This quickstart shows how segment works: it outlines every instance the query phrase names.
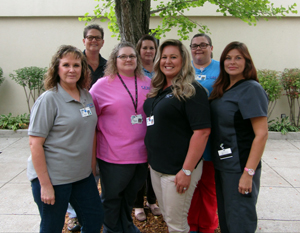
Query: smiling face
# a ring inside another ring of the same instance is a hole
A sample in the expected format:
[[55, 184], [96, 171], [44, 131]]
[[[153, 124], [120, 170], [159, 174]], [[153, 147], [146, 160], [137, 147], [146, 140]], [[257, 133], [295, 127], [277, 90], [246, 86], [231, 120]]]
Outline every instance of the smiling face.
[[[125, 59], [117, 58], [116, 64], [119, 74], [130, 77], [134, 76], [136, 67], [137, 67], [137, 61], [136, 54], [134, 49], [130, 47], [124, 47], [120, 49], [117, 56], [121, 56], [124, 55], [128, 57]], [[130, 55], [135, 56], [135, 58], [129, 58]]]
[[[191, 53], [194, 64], [195, 65], [203, 66], [204, 65], [211, 62], [211, 57], [213, 49], [213, 46], [208, 45], [206, 48], [201, 48], [198, 46], [195, 50], [191, 49]], [[192, 39], [191, 44], [192, 45], [209, 44], [209, 42], [206, 37], [202, 36], [200, 36]]]
[[182, 67], [182, 56], [181, 56], [179, 48], [175, 46], [170, 45], [168, 46], [167, 46], [163, 49], [160, 60], [160, 69], [167, 79], [173, 79], [180, 71]]
[[144, 40], [143, 42], [142, 40], [141, 48], [139, 52], [140, 52], [141, 60], [142, 58], [142, 63], [146, 63], [153, 62], [153, 61], [155, 57], [156, 51], [154, 42], [150, 40]]
[[69, 53], [61, 58], [59, 64], [58, 70], [58, 74], [60, 78], [59, 82], [62, 87], [66, 86], [70, 87], [74, 87], [81, 76], [82, 65], [81, 64], [81, 59], [74, 56], [74, 54]]
[[243, 72], [245, 68], [245, 59], [241, 53], [237, 49], [233, 49], [229, 51], [224, 61], [224, 68], [227, 74], [228, 73], [230, 77], [231, 78], [243, 78]]
[[[104, 41], [102, 35], [100, 31], [96, 29], [90, 29], [87, 33], [86, 38], [83, 39], [84, 46], [85, 46], [87, 51], [91, 52], [95, 52], [99, 53], [99, 52], [102, 47], [104, 43]], [[91, 40], [88, 39], [89, 37], [95, 37], [99, 39], [97, 40], [94, 38]]]

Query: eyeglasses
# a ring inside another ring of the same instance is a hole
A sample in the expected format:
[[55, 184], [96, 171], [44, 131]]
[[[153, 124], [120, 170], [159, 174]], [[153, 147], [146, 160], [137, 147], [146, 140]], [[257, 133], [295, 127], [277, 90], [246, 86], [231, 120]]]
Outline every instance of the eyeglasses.
[[86, 36], [86, 39], [90, 40], [88, 41], [93, 41], [94, 38], [97, 42], [98, 41], [102, 40], [102, 38], [98, 36]]
[[205, 49], [211, 44], [206, 43], [202, 43], [200, 44], [191, 44], [190, 47], [192, 50], [196, 50], [199, 46], [200, 48], [201, 49]]
[[116, 57], [119, 58], [122, 60], [127, 60], [129, 58], [131, 60], [138, 58], [136, 57], [138, 56], [131, 54], [133, 55], [120, 55]]

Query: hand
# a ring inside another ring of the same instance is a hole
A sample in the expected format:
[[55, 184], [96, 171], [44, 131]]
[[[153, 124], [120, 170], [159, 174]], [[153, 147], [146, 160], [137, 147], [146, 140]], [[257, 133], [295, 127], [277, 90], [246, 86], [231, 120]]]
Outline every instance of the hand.
[[181, 170], [176, 174], [175, 178], [174, 182], [175, 182], [177, 192], [182, 194], [186, 192], [184, 191], [187, 191], [189, 187], [191, 180], [191, 176], [184, 175], [186, 174]]
[[49, 185], [45, 185], [41, 186], [41, 201], [46, 204], [49, 204], [54, 205], [55, 201], [55, 195], [54, 190], [52, 185], [51, 184]]
[[97, 171], [96, 166], [93, 166], [92, 168], [92, 172], [95, 178], [97, 175]]
[[244, 172], [241, 177], [239, 181], [239, 185], [238, 189], [241, 194], [247, 194], [247, 192], [250, 193], [252, 192], [252, 182], [253, 176], [250, 176], [248, 173]]

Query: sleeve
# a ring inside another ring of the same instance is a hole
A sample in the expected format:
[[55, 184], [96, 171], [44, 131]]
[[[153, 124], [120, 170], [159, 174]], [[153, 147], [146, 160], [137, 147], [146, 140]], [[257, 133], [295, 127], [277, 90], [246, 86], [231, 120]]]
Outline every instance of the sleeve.
[[89, 92], [90, 92], [91, 95], [93, 100], [97, 116], [98, 116], [98, 118], [101, 113], [101, 109], [99, 105], [97, 96], [99, 95], [99, 90], [102, 88], [100, 84], [101, 82], [101, 80], [98, 80], [92, 87]]
[[211, 128], [210, 110], [207, 93], [206, 92], [203, 87], [198, 84], [194, 85], [196, 91], [195, 95], [191, 97], [192, 98], [186, 100], [185, 106], [186, 114], [192, 130], [202, 129], [207, 128]]
[[52, 96], [54, 93], [51, 91], [47, 91], [49, 92], [46, 92], [37, 99], [32, 108], [30, 118], [30, 124], [28, 130], [28, 135], [32, 136], [36, 136], [40, 137], [47, 138], [47, 137], [53, 126], [57, 113], [57, 107], [54, 100]]
[[255, 117], [267, 116], [268, 108], [268, 98], [266, 93], [260, 84], [256, 82], [254, 83], [252, 82], [242, 93], [240, 98], [239, 99], [238, 103], [240, 111], [243, 117], [243, 119], [249, 119]]

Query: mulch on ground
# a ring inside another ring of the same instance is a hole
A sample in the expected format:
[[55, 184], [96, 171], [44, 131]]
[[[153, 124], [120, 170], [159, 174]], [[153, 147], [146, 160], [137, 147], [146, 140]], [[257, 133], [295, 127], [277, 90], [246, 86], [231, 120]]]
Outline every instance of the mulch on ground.
[[[151, 212], [149, 208], [145, 207], [145, 212], [147, 216], [147, 220], [143, 222], [141, 222], [135, 219], [134, 214], [134, 210], [132, 213], [133, 221], [134, 223], [142, 233], [167, 233], [167, 226], [165, 222], [164, 221], [162, 216], [154, 216]], [[64, 228], [62, 233], [71, 233], [67, 229], [68, 216], [66, 216], [66, 219]], [[221, 233], [220, 229], [219, 228], [215, 230], [215, 233]], [[75, 233], [80, 233], [80, 231], [79, 231]]]
[[[151, 213], [150, 209], [146, 206], [145, 208], [145, 212], [147, 217], [147, 220], [143, 222], [141, 222], [135, 219], [134, 213], [134, 209], [132, 212], [132, 216], [134, 224], [136, 225], [141, 232], [142, 233], [167, 233], [167, 226], [165, 222], [164, 221], [162, 216], [155, 216]], [[67, 228], [68, 217], [67, 213], [66, 215], [65, 224], [62, 233], [71, 233]], [[215, 233], [221, 233], [220, 229], [219, 228], [215, 230]], [[101, 193], [101, 187], [102, 186], [98, 185], [99, 193]], [[76, 232], [72, 232], [75, 233], [80, 233], [80, 231]], [[145, 202], [146, 204], [146, 199]]]

